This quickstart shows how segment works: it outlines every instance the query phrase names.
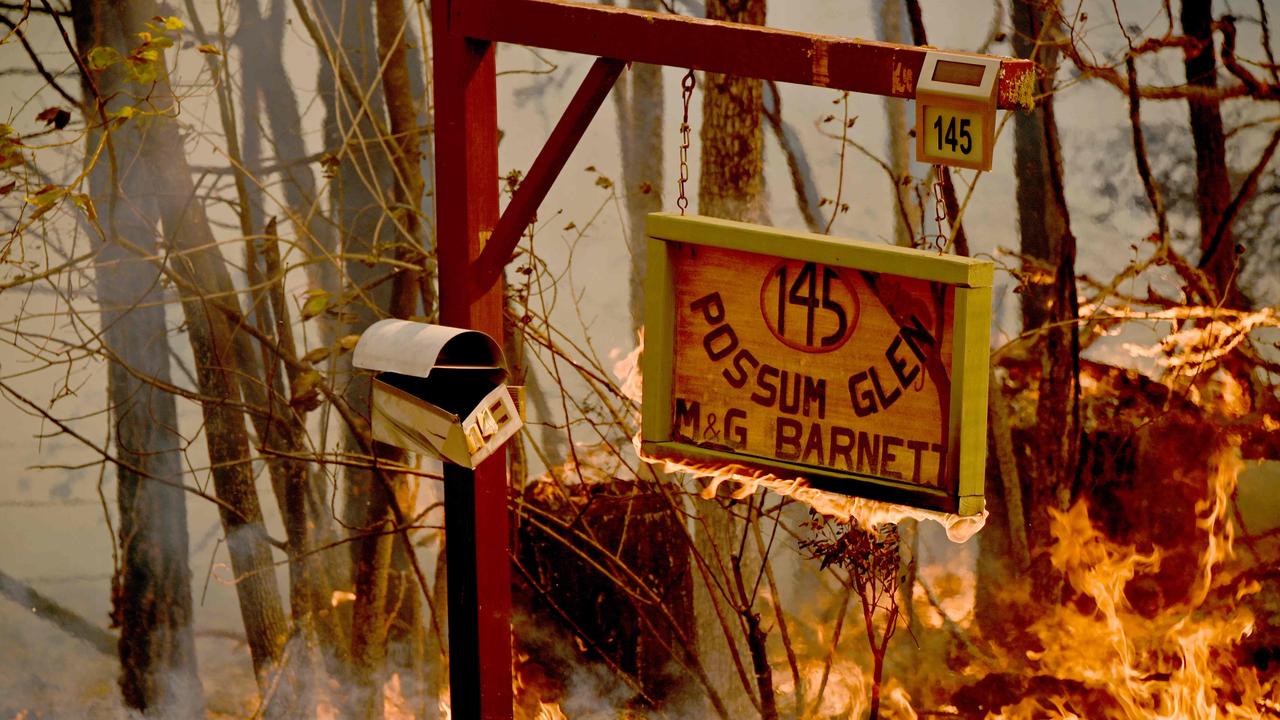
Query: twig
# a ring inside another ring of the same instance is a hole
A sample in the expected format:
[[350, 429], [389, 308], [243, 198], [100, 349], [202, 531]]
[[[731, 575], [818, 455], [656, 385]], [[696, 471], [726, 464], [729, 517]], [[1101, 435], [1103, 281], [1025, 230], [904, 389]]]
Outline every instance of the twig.
[[812, 172], [802, 147], [792, 128], [783, 120], [781, 99], [776, 83], [772, 79], [764, 83], [763, 102], [763, 114], [779, 143], [787, 162], [796, 196], [797, 205], [809, 231], [818, 232], [822, 226], [816, 207], [821, 198], [812, 177]]
[[1140, 118], [1140, 102], [1137, 89], [1138, 85], [1134, 57], [1131, 51], [1126, 57], [1126, 69], [1129, 82], [1128, 94], [1129, 100], [1129, 114], [1137, 168], [1149, 201], [1156, 216], [1159, 241], [1162, 247], [1168, 245], [1169, 235], [1167, 214], [1161, 194], [1153, 179], [1148, 159], [1148, 153]]
[[[1260, 159], [1243, 182], [1219, 221], [1211, 241], [1197, 265], [1198, 269], [1205, 270], [1218, 250], [1222, 240], [1244, 204], [1253, 194], [1260, 178], [1273, 157], [1280, 141], [1280, 127], [1273, 134]], [[1226, 289], [1219, 290], [1225, 298]]]
[[840, 607], [837, 612], [836, 623], [833, 630], [832, 639], [824, 665], [822, 674], [815, 698], [814, 704], [808, 714], [815, 713], [820, 706], [828, 681], [842, 631], [844, 620], [853, 591], [853, 587], [851, 583], [846, 586], [846, 592], [842, 598]]
[[79, 615], [41, 594], [30, 586], [5, 573], [0, 570], [0, 594], [29, 610], [34, 615], [52, 624], [69, 635], [85, 642], [94, 649], [106, 655], [115, 656], [117, 649], [117, 638], [112, 634], [91, 623]]
[[75, 107], [82, 108], [81, 101], [73, 96], [59, 84], [54, 76], [44, 66], [37, 53], [27, 40], [25, 34], [20, 26], [26, 21], [25, 12], [24, 17], [15, 23], [5, 16], [0, 15], [0, 21], [11, 28], [11, 34], [16, 35], [40, 76], [60, 95]]

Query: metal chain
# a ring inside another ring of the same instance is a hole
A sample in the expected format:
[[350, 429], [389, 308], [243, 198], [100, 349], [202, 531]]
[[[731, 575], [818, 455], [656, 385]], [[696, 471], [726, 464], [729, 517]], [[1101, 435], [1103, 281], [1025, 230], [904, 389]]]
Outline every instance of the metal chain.
[[943, 232], [943, 223], [947, 218], [945, 199], [945, 184], [946, 180], [945, 169], [941, 166], [935, 166], [935, 182], [933, 188], [935, 199], [935, 220], [937, 231], [934, 241], [934, 249], [941, 254], [946, 251], [947, 237]]
[[679, 164], [678, 197], [676, 203], [681, 215], [684, 215], [688, 205], [685, 188], [688, 177], [688, 170], [687, 153], [690, 146], [691, 129], [689, 123], [689, 106], [696, 81], [694, 72], [691, 68], [682, 80], [683, 108], [682, 122], [680, 126], [682, 140], [679, 150]]
[[[932, 191], [935, 201], [935, 232], [931, 234], [924, 232], [923, 219], [922, 217], [921, 235], [916, 243], [916, 247], [923, 249], [930, 247], [940, 253], [945, 252], [948, 240], [947, 236], [943, 231], [944, 223], [947, 219], [944, 188], [946, 184], [942, 166], [936, 165], [932, 167], [935, 180], [932, 186]], [[923, 215], [923, 199], [920, 198], [920, 208]]]

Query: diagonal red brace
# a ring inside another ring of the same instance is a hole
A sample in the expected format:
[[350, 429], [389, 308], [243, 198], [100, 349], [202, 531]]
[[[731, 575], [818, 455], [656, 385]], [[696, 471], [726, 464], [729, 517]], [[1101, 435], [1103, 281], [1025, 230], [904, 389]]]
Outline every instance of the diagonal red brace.
[[490, 237], [472, 266], [471, 279], [473, 292], [481, 294], [497, 282], [528, 224], [532, 221], [539, 206], [579, 142], [602, 103], [626, 65], [624, 61], [601, 56], [596, 60], [502, 214]]

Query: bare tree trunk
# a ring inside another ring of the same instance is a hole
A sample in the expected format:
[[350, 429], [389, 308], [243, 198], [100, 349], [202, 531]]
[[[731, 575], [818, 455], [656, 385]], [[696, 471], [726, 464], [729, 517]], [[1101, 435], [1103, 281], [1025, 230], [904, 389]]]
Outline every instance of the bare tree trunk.
[[[910, 201], [911, 187], [903, 182], [911, 175], [911, 162], [908, 144], [909, 136], [908, 111], [911, 106], [899, 99], [885, 97], [884, 102], [889, 134], [888, 138], [889, 165], [896, 181], [892, 187], [896, 205], [907, 209], [908, 216], [914, 221], [919, 219], [915, 203]], [[887, 42], [904, 43], [909, 41], [904, 22], [904, 9], [901, 0], [876, 0], [879, 7], [877, 27], [879, 39]], [[912, 246], [915, 240], [912, 230], [904, 219], [902, 213], [894, 212], [894, 243], [901, 246]]]
[[[645, 226], [647, 214], [661, 210], [664, 183], [663, 142], [664, 101], [662, 67], [648, 64], [633, 64], [629, 72], [620, 77], [613, 92], [622, 159], [622, 187], [627, 210], [630, 258], [630, 308], [633, 330], [638, 330], [643, 324], [647, 246]], [[657, 0], [631, 0], [630, 8], [656, 12], [661, 9]]]
[[[262, 348], [263, 363], [270, 387], [264, 389], [271, 403], [256, 402], [274, 424], [257, 430], [259, 439], [280, 452], [267, 459], [290, 540], [290, 613], [304, 634], [313, 633], [332, 676], [345, 677], [349, 651], [348, 635], [330, 601], [336, 580], [349, 574], [349, 555], [339, 550], [315, 552], [313, 548], [333, 542], [337, 537], [325, 493], [325, 477], [297, 460], [306, 433], [302, 418], [294, 415], [282, 374], [292, 387], [297, 374], [279, 353], [295, 354], [290, 318], [284, 296], [284, 272], [275, 223], [266, 224], [263, 241], [255, 243], [260, 264], [251, 265], [270, 288], [268, 304], [255, 296], [254, 317], [268, 320], [258, 327], [283, 347], [279, 349]], [[336, 296], [341, 290], [332, 232], [319, 210], [315, 181], [300, 132], [301, 120], [296, 98], [285, 71], [279, 39], [285, 32], [285, 0], [275, 0], [264, 18], [257, 0], [243, 0], [240, 4], [240, 24], [235, 37], [242, 53], [242, 75], [243, 129], [243, 163], [249, 175], [265, 182], [261, 119], [265, 117], [269, 133], [266, 144], [277, 163], [292, 226], [305, 255], [318, 261], [306, 264], [312, 286]], [[259, 187], [250, 181], [251, 226], [259, 229], [266, 220]], [[320, 346], [331, 348], [336, 340], [335, 321], [322, 315], [318, 320]]]
[[[415, 93], [408, 55], [412, 30], [402, 0], [378, 0], [376, 5], [378, 49], [385, 98], [393, 147], [390, 153], [395, 173], [393, 217], [398, 231], [397, 257], [420, 268], [416, 271], [398, 270], [394, 279], [389, 313], [402, 318], [417, 314], [428, 316], [434, 314], [435, 294], [433, 286], [434, 262], [425, 252], [425, 228], [421, 218], [425, 184], [421, 166], [423, 138], [418, 129], [421, 112], [414, 98], [427, 95]], [[386, 653], [393, 669], [400, 672], [402, 691], [410, 706], [420, 711], [426, 706], [425, 631], [422, 601], [412, 565], [416, 562], [416, 552], [405, 530], [392, 546], [385, 611], [388, 627]], [[413, 517], [416, 494], [405, 476], [392, 476], [394, 495], [384, 499], [400, 508], [399, 517]]]
[[[250, 103], [249, 90], [255, 90], [270, 131], [270, 143], [280, 168], [285, 200], [288, 204], [295, 234], [308, 256], [324, 260], [307, 265], [307, 269], [313, 285], [336, 296], [341, 288], [334, 234], [318, 207], [319, 198], [311, 163], [305, 162], [307, 154], [301, 131], [302, 121], [294, 88], [289, 84], [282, 57], [282, 44], [277, 40], [285, 35], [285, 0], [274, 0], [266, 17], [262, 19], [257, 0], [244, 0], [240, 4], [242, 22], [237, 38], [244, 54], [243, 66], [250, 69], [243, 77], [246, 113]], [[323, 316], [318, 319], [321, 332], [320, 345], [330, 346], [336, 338], [334, 323]]]
[[[284, 32], [282, 5], [278, 3], [269, 23], [263, 21], [256, 0], [247, 0], [240, 6], [240, 23], [236, 37], [242, 53], [242, 66], [253, 70], [242, 74], [242, 127], [237, 130], [227, 68], [217, 61], [209, 63], [211, 72], [222, 72], [226, 81], [221, 102], [229, 155], [243, 174], [236, 177], [237, 194], [241, 203], [240, 222], [245, 241], [245, 266], [251, 292], [248, 316], [266, 341], [254, 341], [238, 333], [236, 349], [241, 368], [240, 385], [247, 403], [253, 408], [250, 413], [257, 442], [267, 451], [266, 463], [288, 538], [290, 615], [296, 632], [290, 662], [301, 702], [312, 708], [314, 662], [318, 643], [339, 656], [345, 652], [345, 635], [329, 605], [333, 586], [325, 560], [338, 553], [317, 554], [312, 547], [333, 538], [322, 488], [304, 458], [308, 451], [305, 411], [296, 411], [289, 403], [298, 374], [296, 352], [284, 286], [284, 277], [275, 219], [265, 220], [266, 205], [259, 183], [264, 182], [262, 135], [259, 123], [262, 102], [281, 104], [265, 86], [266, 78], [274, 75], [285, 89], [283, 101], [293, 100], [279, 55], [279, 44], [270, 40]], [[198, 17], [193, 12], [191, 20], [202, 33]], [[295, 222], [295, 227], [307, 231], [306, 223]], [[295, 182], [286, 184], [297, 195]], [[244, 144], [237, 143], [238, 131]]]
[[[1074, 269], [1076, 248], [1064, 195], [1061, 148], [1054, 114], [1053, 79], [1057, 65], [1057, 52], [1051, 47], [1058, 34], [1052, 24], [1059, 13], [1055, 2], [1046, 7], [1028, 0], [1016, 0], [1011, 7], [1016, 55], [1033, 59], [1046, 68], [1036, 90], [1041, 105], [1032, 113], [1019, 113], [1015, 119], [1015, 166], [1022, 252], [1025, 256], [1022, 307], [1024, 332], [1040, 329], [1036, 342], [1042, 366], [1037, 412], [1038, 424], [1028, 472], [1023, 474], [1031, 554], [1033, 591], [1043, 602], [1057, 602], [1063, 580], [1052, 568], [1047, 554], [1038, 551], [1053, 542], [1049, 534], [1049, 509], [1066, 510], [1075, 492], [1080, 432], [1078, 375], [1079, 369], [1078, 305]], [[1009, 517], [1009, 523], [1025, 520]]]
[[[90, 170], [90, 192], [96, 206], [105, 210], [104, 237], [95, 237], [95, 285], [101, 312], [103, 342], [109, 357], [108, 391], [116, 454], [128, 464], [116, 465], [119, 512], [120, 564], [112, 581], [112, 625], [120, 627], [121, 692], [127, 706], [158, 717], [203, 715], [204, 706], [195, 653], [185, 497], [179, 487], [183, 475], [175, 398], [157, 386], [170, 384], [168, 333], [158, 267], [135, 253], [155, 254], [154, 230], [126, 205], [126, 198], [140, 197], [146, 186], [142, 171], [127, 164], [102, 160]], [[82, 55], [99, 45], [118, 45], [125, 35], [118, 17], [104, 2], [75, 3], [73, 15], [78, 50]], [[102, 114], [107, 108], [97, 106], [90, 79], [84, 77], [86, 103], [87, 157], [103, 142]], [[112, 131], [112, 160], [135, 157], [143, 139], [135, 124]], [[105, 73], [97, 80], [104, 84], [121, 82], [117, 74]]]
[[[343, 309], [350, 314], [349, 332], [360, 332], [378, 317], [418, 315], [435, 311], [429, 259], [423, 251], [421, 145], [418, 120], [414, 79], [407, 60], [411, 34], [401, 1], [378, 2], [376, 36], [371, 4], [334, 1], [317, 3], [322, 39], [330, 54], [321, 67], [321, 92], [326, 102], [326, 146], [339, 161], [331, 199], [344, 253], [366, 256], [344, 261], [348, 282], [344, 288]], [[414, 559], [407, 534], [390, 534], [396, 515], [411, 516], [392, 504], [410, 497], [402, 477], [377, 477], [368, 471], [352, 470], [347, 475], [346, 523], [371, 534], [353, 544], [356, 601], [353, 605], [352, 649], [357, 690], [347, 709], [364, 717], [381, 715], [379, 686], [388, 650], [388, 634], [409, 666], [401, 678], [411, 693], [418, 693], [423, 656], [421, 597], [412, 584]], [[349, 405], [365, 412], [369, 403], [368, 381], [357, 378], [344, 390]], [[366, 259], [389, 253], [419, 266], [423, 271], [392, 270]], [[380, 458], [402, 460], [404, 455], [392, 447], [379, 445], [374, 450]], [[375, 87], [366, 97], [353, 92], [354, 88]], [[383, 60], [386, 65], [379, 84], [377, 69]], [[391, 129], [379, 131], [389, 117]]]
[[[389, 202], [378, 194], [393, 183], [392, 167], [382, 151], [372, 112], [382, 119], [382, 95], [376, 72], [377, 62], [372, 3], [351, 3], [340, 0], [325, 0], [314, 3], [324, 56], [320, 64], [319, 93], [325, 105], [324, 144], [326, 151], [337, 160], [329, 186], [330, 213], [339, 237], [336, 264], [345, 275], [341, 287], [342, 309], [349, 314], [348, 331], [359, 333], [380, 316], [376, 309], [388, 307], [392, 284], [377, 276], [380, 269], [346, 258], [351, 254], [371, 256], [393, 239], [383, 227], [382, 209]], [[381, 630], [391, 538], [378, 535], [351, 544], [352, 579], [357, 600], [352, 604], [351, 687], [342, 699], [345, 715], [356, 717], [382, 714], [375, 680], [366, 669], [379, 662], [385, 647], [385, 633]], [[390, 515], [384, 495], [370, 471], [348, 467], [344, 484], [343, 524], [361, 531], [381, 532], [386, 530]], [[369, 412], [370, 390], [367, 379], [355, 377], [342, 389], [346, 402], [359, 413]], [[344, 73], [360, 87], [374, 87], [366, 103], [344, 88]], [[346, 447], [354, 449], [359, 445], [350, 429], [344, 429]], [[343, 358], [337, 372], [351, 373], [349, 358]]]
[[[1192, 96], [1188, 98], [1189, 119], [1195, 148], [1197, 181], [1195, 195], [1199, 212], [1202, 258], [1199, 264], [1213, 281], [1218, 298], [1233, 307], [1243, 307], [1243, 299], [1237, 283], [1239, 257], [1230, 223], [1223, 224], [1226, 209], [1231, 200], [1231, 189], [1226, 160], [1225, 136], [1219, 101]], [[1185, 49], [1184, 62], [1187, 84], [1192, 87], [1213, 88], [1217, 87], [1217, 69], [1213, 31], [1212, 0], [1182, 0], [1180, 18], [1184, 34], [1198, 43]]]
[[[152, 233], [157, 221], [163, 229], [167, 248], [176, 251], [170, 262], [181, 289], [186, 325], [192, 345], [214, 487], [224, 504], [219, 507], [235, 576], [237, 592], [256, 674], [264, 693], [273, 686], [273, 674], [281, 665], [283, 646], [289, 634], [276, 582], [269, 541], [262, 518], [249, 461], [252, 456], [239, 403], [238, 364], [234, 357], [235, 329], [230, 326], [227, 314], [215, 307], [234, 296], [229, 274], [195, 193], [180, 136], [172, 117], [173, 99], [163, 61], [158, 63], [155, 85], [136, 92], [160, 111], [144, 124], [138, 121], [117, 126], [112, 135], [138, 134], [127, 155], [112, 147], [112, 165], [136, 174], [128, 187], [131, 191], [112, 211], [130, 215], [140, 228]], [[158, 11], [152, 2], [82, 5], [90, 47], [109, 44], [124, 56], [131, 52], [137, 33]], [[118, 67], [97, 75], [99, 96], [121, 103], [135, 94], [118, 92], [127, 81]], [[282, 683], [277, 707], [288, 707], [289, 683]]]
[[[763, 88], [760, 80], [707, 72], [704, 82], [703, 118], [699, 136], [702, 156], [698, 193], [700, 214], [756, 223], [768, 223], [768, 207], [763, 170], [763, 132], [761, 122], [763, 107]], [[715, 20], [763, 25], [767, 17], [765, 0], [708, 0], [706, 17]]]
[[[755, 223], [768, 223], [768, 204], [763, 173], [763, 89], [761, 80], [707, 73], [703, 85], [703, 119], [699, 135], [701, 154], [698, 193], [699, 214]], [[743, 687], [743, 659], [750, 656], [743, 637], [732, 631], [727, 636], [721, 618], [731, 629], [740, 627], [735, 609], [725, 606], [717, 613], [715, 590], [708, 582], [695, 582], [694, 602], [698, 653], [714, 687], [725, 699], [732, 717], [754, 712], [747, 694], [755, 687]], [[695, 551], [707, 561], [710, 572], [719, 576], [720, 587], [733, 587], [728, 564], [748, 561], [729, 557], [740, 546], [733, 516], [717, 501], [695, 500], [696, 524], [694, 535]], [[706, 7], [708, 19], [764, 25], [766, 18], [766, 0], [709, 0]], [[740, 570], [754, 577], [755, 569], [746, 564]]]
[[165, 190], [156, 192], [158, 213], [167, 243], [183, 257], [172, 262], [175, 272], [182, 280], [183, 306], [195, 361], [205, 423], [204, 427], [216, 493], [231, 507], [219, 507], [234, 572], [238, 598], [256, 673], [264, 690], [276, 686], [276, 701], [287, 709], [292, 682], [277, 683], [272, 674], [282, 670], [283, 648], [290, 634], [278, 589], [271, 550], [249, 461], [252, 455], [242, 412], [237, 406], [241, 399], [236, 352], [238, 330], [231, 325], [229, 315], [213, 305], [233, 296], [234, 291], [224, 259], [218, 249], [201, 204], [193, 201], [195, 193], [176, 125], [170, 122], [155, 122], [143, 147], [142, 161], [154, 168], [156, 185]]

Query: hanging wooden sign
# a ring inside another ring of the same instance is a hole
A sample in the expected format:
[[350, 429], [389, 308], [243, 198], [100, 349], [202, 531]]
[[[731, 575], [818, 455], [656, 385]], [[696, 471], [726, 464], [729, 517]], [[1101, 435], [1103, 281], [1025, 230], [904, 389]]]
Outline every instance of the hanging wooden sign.
[[648, 219], [649, 236], [642, 434], [644, 452], [652, 457], [689, 461], [698, 465], [734, 464], [786, 478], [802, 477], [820, 489], [966, 515], [982, 510], [993, 263], [897, 247], [700, 217], [653, 214]]

